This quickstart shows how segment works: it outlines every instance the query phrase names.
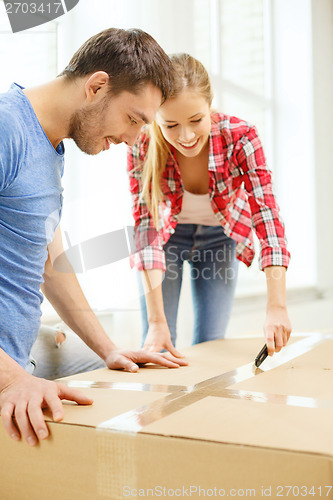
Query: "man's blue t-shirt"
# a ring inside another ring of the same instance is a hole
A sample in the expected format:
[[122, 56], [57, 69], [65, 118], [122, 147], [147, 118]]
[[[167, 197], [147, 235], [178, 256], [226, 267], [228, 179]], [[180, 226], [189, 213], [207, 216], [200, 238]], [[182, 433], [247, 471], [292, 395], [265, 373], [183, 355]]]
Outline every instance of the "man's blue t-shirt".
[[42, 295], [40, 291], [47, 254], [47, 245], [53, 238], [54, 232], [60, 219], [62, 204], [62, 192], [61, 177], [63, 172], [64, 148], [61, 142], [55, 150], [40, 124], [30, 103], [20, 86], [13, 84], [8, 92], [0, 95], [0, 347], [24, 368], [27, 363], [31, 348], [36, 338], [40, 323]]

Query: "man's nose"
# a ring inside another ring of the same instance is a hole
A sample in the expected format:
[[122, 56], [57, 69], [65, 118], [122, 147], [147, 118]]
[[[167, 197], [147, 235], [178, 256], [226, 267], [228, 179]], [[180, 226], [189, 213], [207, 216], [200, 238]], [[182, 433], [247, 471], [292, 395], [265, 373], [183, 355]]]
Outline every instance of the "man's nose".
[[123, 142], [130, 146], [133, 146], [135, 143], [140, 134], [142, 127], [143, 126], [138, 126], [128, 131], [124, 134], [123, 134], [121, 138]]

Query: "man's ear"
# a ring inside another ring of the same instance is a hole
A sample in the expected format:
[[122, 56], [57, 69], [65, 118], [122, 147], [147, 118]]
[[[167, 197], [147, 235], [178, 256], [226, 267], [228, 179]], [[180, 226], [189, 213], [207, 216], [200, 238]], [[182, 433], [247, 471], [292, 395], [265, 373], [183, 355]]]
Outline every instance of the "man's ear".
[[109, 86], [109, 80], [110, 80], [109, 76], [106, 72], [102, 71], [98, 71], [90, 75], [87, 79], [84, 86], [87, 102], [92, 102], [98, 98], [103, 97], [108, 90]]

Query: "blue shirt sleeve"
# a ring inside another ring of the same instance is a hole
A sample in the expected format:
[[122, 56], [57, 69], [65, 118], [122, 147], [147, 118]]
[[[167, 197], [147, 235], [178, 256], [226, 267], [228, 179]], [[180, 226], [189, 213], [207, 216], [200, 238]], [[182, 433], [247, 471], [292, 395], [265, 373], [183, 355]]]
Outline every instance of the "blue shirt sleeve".
[[17, 119], [13, 118], [9, 110], [5, 110], [1, 109], [0, 112], [0, 192], [8, 188], [13, 182], [17, 176], [22, 164], [25, 154], [26, 143], [24, 137], [22, 126]]

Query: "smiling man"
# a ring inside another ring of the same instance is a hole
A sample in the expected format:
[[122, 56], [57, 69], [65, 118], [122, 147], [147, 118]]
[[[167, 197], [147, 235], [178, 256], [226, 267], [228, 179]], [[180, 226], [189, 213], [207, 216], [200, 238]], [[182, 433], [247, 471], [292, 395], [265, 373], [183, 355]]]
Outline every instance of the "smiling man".
[[86, 82], [92, 103], [89, 107], [75, 111], [70, 119], [69, 128], [69, 135], [81, 150], [88, 154], [96, 154], [103, 150], [108, 150], [111, 144], [118, 144], [124, 142], [128, 144], [133, 144], [142, 126], [152, 121], [156, 110], [161, 102], [161, 90], [149, 82], [136, 94], [125, 91], [111, 99], [108, 94], [109, 77], [105, 72], [97, 72]]
[[108, 29], [91, 38], [77, 51], [64, 71], [55, 80], [27, 90], [14, 83], [7, 93], [0, 95], [0, 367], [0, 408], [3, 422], [12, 439], [19, 440], [21, 436], [32, 446], [49, 435], [43, 417], [42, 408], [48, 406], [55, 420], [61, 420], [63, 413], [61, 399], [68, 399], [83, 404], [92, 404], [86, 396], [61, 384], [35, 377], [25, 370], [40, 324], [41, 287], [61, 317], [102, 360], [110, 368], [138, 371], [138, 363], [152, 362], [175, 368], [184, 362], [153, 353], [120, 351], [109, 339], [84, 297], [74, 273], [65, 274], [56, 271], [52, 265], [54, 259], [62, 250], [59, 223], [62, 205], [62, 178], [64, 155], [63, 138], [72, 138], [83, 152], [93, 155], [121, 142], [133, 145], [143, 124], [152, 121], [159, 106], [168, 96], [171, 75], [169, 59], [153, 38], [139, 30]]

